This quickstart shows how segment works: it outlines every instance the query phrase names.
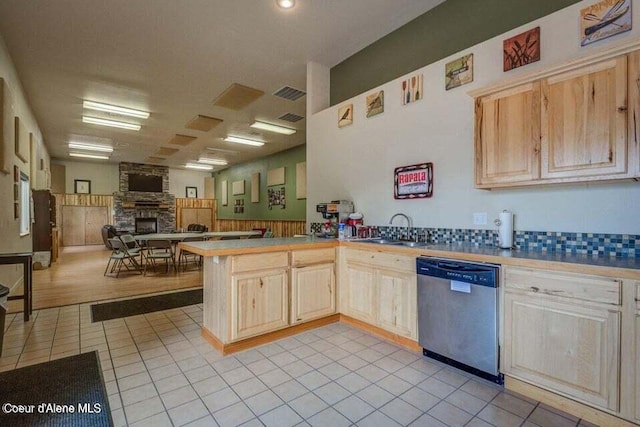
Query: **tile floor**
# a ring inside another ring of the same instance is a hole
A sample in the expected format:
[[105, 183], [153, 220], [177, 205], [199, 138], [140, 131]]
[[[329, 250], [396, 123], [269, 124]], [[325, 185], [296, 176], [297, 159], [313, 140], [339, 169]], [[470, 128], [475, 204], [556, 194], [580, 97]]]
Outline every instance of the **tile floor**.
[[89, 303], [36, 311], [31, 322], [23, 323], [21, 314], [7, 316], [3, 356], [0, 360], [0, 372], [96, 349], [99, 353], [114, 421], [116, 426], [291, 426], [299, 425], [326, 426], [497, 426], [587, 426], [592, 425], [526, 398], [505, 392], [498, 387], [394, 345], [342, 323], [337, 323], [222, 358], [200, 335], [202, 306], [198, 305], [91, 324]]

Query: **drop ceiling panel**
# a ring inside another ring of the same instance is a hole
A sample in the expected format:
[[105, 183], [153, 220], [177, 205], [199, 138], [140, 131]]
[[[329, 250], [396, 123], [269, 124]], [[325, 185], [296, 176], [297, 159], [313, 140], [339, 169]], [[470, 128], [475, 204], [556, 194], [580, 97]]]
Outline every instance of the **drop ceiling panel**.
[[187, 135], [177, 134], [169, 140], [169, 143], [172, 144], [184, 146], [188, 145], [196, 139], [198, 138], [196, 137], [191, 136]]
[[203, 115], [198, 115], [190, 121], [184, 126], [187, 128], [207, 132], [211, 130], [218, 125], [224, 120], [216, 118]]
[[166, 147], [160, 147], [156, 152], [157, 155], [164, 156], [169, 156], [174, 154], [179, 151], [179, 149]]
[[215, 99], [213, 103], [215, 106], [227, 108], [233, 110], [240, 110], [242, 109], [264, 95], [264, 91], [246, 86], [236, 83], [234, 83], [225, 90], [219, 97]]

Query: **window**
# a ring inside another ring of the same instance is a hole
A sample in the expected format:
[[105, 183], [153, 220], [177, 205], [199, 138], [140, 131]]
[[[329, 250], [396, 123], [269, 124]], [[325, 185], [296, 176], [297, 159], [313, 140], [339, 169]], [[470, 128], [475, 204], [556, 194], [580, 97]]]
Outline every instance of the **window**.
[[29, 177], [22, 172], [20, 175], [20, 235], [23, 236], [28, 235], [30, 232], [31, 212], [30, 205], [30, 194]]

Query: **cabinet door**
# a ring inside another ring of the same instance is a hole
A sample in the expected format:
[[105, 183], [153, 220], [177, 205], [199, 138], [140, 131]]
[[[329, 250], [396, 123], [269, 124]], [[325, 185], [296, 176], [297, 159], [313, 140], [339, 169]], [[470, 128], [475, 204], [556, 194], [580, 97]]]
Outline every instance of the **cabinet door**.
[[62, 211], [62, 227], [63, 237], [62, 242], [64, 246], [68, 246], [85, 245], [85, 208], [81, 206], [63, 206]]
[[490, 187], [539, 179], [540, 110], [540, 82], [534, 82], [476, 99], [475, 126], [475, 163], [476, 187]]
[[634, 299], [636, 303], [634, 320], [635, 342], [635, 357], [633, 358], [631, 363], [635, 363], [632, 369], [635, 379], [635, 419], [640, 422], [640, 282], [636, 282], [635, 287], [635, 295]]
[[201, 209], [197, 209], [197, 223], [201, 224], [206, 226], [209, 231], [213, 230], [212, 218], [213, 210], [209, 208], [199, 208]]
[[189, 224], [198, 224], [198, 210], [195, 208], [180, 208], [180, 221], [179, 228], [186, 230]]
[[417, 286], [415, 274], [395, 272], [390, 270], [377, 270], [377, 314], [378, 326], [396, 334], [412, 338], [417, 340], [417, 326], [416, 322], [417, 304]]
[[277, 270], [263, 271], [233, 274], [232, 279], [232, 316], [231, 339], [234, 340], [278, 329], [288, 325], [288, 285], [286, 268]]
[[587, 403], [618, 412], [619, 403], [620, 312], [586, 305], [560, 303], [548, 298], [519, 295], [506, 291], [505, 296], [504, 349], [504, 373], [517, 377], [541, 387], [568, 395]]
[[335, 283], [334, 264], [331, 263], [291, 269], [291, 276], [292, 280], [291, 287], [292, 296], [291, 313], [291, 323], [293, 324], [329, 315], [335, 313]]
[[98, 207], [85, 207], [85, 245], [94, 245], [103, 244], [102, 233], [102, 227], [108, 223], [108, 208], [103, 206]]
[[347, 263], [344, 276], [346, 281], [344, 288], [341, 288], [341, 297], [343, 301], [342, 311], [347, 315], [371, 324], [375, 324], [375, 297], [376, 299], [374, 269], [356, 264], [351, 264]]
[[627, 173], [627, 60], [625, 56], [548, 78], [542, 81], [542, 123], [541, 128], [542, 178], [565, 178]]

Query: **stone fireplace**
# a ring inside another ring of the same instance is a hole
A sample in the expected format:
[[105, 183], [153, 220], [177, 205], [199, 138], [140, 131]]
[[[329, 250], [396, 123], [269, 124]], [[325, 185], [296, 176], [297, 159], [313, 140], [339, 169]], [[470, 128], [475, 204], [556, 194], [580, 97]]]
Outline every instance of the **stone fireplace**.
[[[169, 171], [167, 166], [161, 166], [121, 162], [119, 168], [119, 192], [114, 193], [114, 214], [115, 226], [118, 230], [133, 233], [139, 233], [138, 228], [139, 221], [146, 230], [151, 227], [152, 222], [155, 226], [155, 232], [166, 233], [173, 231], [175, 227], [176, 214], [175, 209], [175, 196], [168, 192], [169, 184]], [[129, 173], [136, 174], [158, 176], [162, 176], [162, 192], [151, 192], [129, 191]]]

